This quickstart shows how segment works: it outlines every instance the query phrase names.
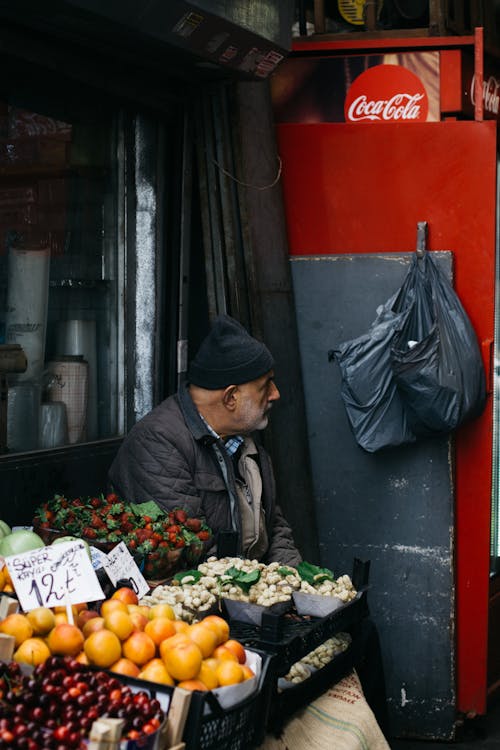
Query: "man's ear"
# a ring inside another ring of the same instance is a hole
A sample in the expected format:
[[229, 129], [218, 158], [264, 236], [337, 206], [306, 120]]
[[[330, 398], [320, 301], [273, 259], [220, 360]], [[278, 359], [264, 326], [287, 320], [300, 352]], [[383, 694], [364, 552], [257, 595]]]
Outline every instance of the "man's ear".
[[237, 402], [237, 397], [238, 385], [230, 385], [224, 389], [222, 397], [222, 402], [225, 407], [232, 411], [235, 409]]

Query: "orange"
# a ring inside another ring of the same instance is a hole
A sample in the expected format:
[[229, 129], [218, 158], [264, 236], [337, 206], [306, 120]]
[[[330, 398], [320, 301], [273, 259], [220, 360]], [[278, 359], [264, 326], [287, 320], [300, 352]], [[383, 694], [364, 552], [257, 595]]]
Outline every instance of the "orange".
[[46, 661], [51, 656], [51, 652], [43, 639], [36, 637], [25, 639], [13, 655], [13, 660], [20, 663], [25, 663], [34, 666], [36, 666]]
[[46, 635], [56, 624], [54, 612], [50, 608], [44, 607], [38, 607], [26, 613], [26, 616], [33, 628], [33, 635], [37, 636], [40, 635]]
[[129, 614], [132, 624], [133, 622], [133, 631], [144, 631], [145, 627], [149, 620], [145, 615], [138, 611], [133, 611]]
[[65, 611], [63, 612], [59, 612], [55, 613], [54, 618], [55, 616], [55, 623], [56, 625], [61, 624], [69, 624], [69, 620]]
[[213, 653], [213, 656], [221, 661], [231, 661], [238, 662], [238, 659], [235, 653], [231, 649], [226, 648], [225, 644], [223, 645], [217, 646]]
[[182, 620], [173, 620], [173, 624], [176, 631], [176, 632], [181, 633], [188, 633], [190, 628], [190, 625], [186, 622]]
[[162, 641], [159, 646], [160, 655], [163, 659], [164, 652], [172, 647], [176, 646], [182, 643], [187, 643], [192, 642], [186, 634], [182, 633], [176, 633], [168, 638], [167, 638]]
[[112, 594], [111, 599], [117, 599], [127, 604], [131, 604], [138, 605], [138, 597], [135, 591], [128, 587], [121, 587]]
[[244, 679], [244, 675], [242, 667], [239, 663], [225, 660], [221, 662], [217, 668], [216, 673], [220, 686], [224, 686], [233, 685], [242, 682]]
[[255, 673], [248, 665], [244, 664], [241, 665], [245, 681], [247, 679], [249, 679], [255, 677]]
[[123, 643], [123, 655], [139, 666], [144, 665], [156, 655], [156, 645], [150, 636], [144, 632], [136, 631], [131, 634]]
[[187, 690], [191, 690], [207, 691], [208, 689], [204, 683], [198, 679], [193, 679], [189, 680], [185, 680], [178, 682], [177, 687]]
[[0, 568], [0, 591], [2, 591], [6, 582], [6, 576], [4, 571], [8, 570], [7, 569], [5, 565], [4, 567]]
[[244, 664], [246, 661], [246, 655], [244, 647], [239, 641], [233, 639], [229, 639], [223, 643], [223, 647], [228, 649], [233, 652], [237, 659], [240, 664]]
[[137, 677], [140, 671], [138, 666], [128, 659], [124, 657], [120, 657], [116, 662], [109, 667], [109, 671], [123, 675]]
[[55, 626], [50, 632], [47, 638], [47, 644], [50, 650], [53, 655], [70, 656], [75, 656], [81, 651], [84, 644], [84, 636], [82, 632], [77, 626], [66, 623], [62, 623]]
[[189, 637], [201, 650], [203, 658], [207, 658], [211, 656], [217, 645], [217, 635], [213, 630], [203, 624], [203, 621], [192, 625], [187, 633]]
[[0, 633], [15, 636], [15, 648], [19, 647], [22, 642], [33, 635], [33, 628], [26, 615], [18, 613], [12, 613], [0, 622]]
[[202, 653], [196, 644], [190, 640], [173, 646], [165, 650], [161, 655], [169, 674], [177, 680], [189, 680], [195, 678], [199, 671], [203, 660]]
[[159, 616], [147, 621], [144, 627], [144, 632], [148, 634], [153, 640], [157, 646], [164, 640], [176, 634], [176, 631], [171, 620], [168, 618], [163, 616]]
[[86, 639], [91, 633], [104, 628], [104, 618], [99, 616], [98, 617], [92, 618], [85, 623], [82, 628], [82, 633]]
[[100, 607], [100, 614], [103, 618], [110, 612], [114, 610], [120, 610], [124, 612], [129, 612], [126, 604], [118, 599], [108, 599], [103, 601]]
[[75, 622], [81, 630], [85, 624], [88, 620], [96, 618], [100, 616], [96, 610], [85, 609], [79, 612]]
[[205, 684], [208, 689], [211, 690], [219, 686], [219, 682], [217, 676], [216, 670], [219, 663], [216, 659], [209, 658], [203, 660], [196, 678]]
[[84, 646], [84, 651], [90, 664], [103, 668], [108, 668], [113, 664], [117, 662], [122, 655], [122, 645], [117, 635], [109, 630], [103, 628], [92, 633], [85, 639]]
[[221, 617], [217, 615], [208, 615], [201, 620], [200, 622], [214, 630], [218, 637], [218, 644], [221, 644], [229, 638], [229, 625], [226, 620]]
[[112, 610], [104, 616], [104, 627], [117, 635], [120, 640], [124, 641], [130, 636], [134, 629], [133, 623], [129, 614], [120, 610]]
[[167, 617], [172, 620], [176, 619], [172, 606], [166, 603], [159, 603], [149, 607], [149, 615], [150, 619], [152, 619], [159, 616], [163, 617]]
[[147, 619], [149, 619], [150, 606], [146, 605], [142, 605], [128, 604], [127, 607], [130, 614], [135, 613], [139, 613]]
[[139, 678], [162, 684], [165, 684], [173, 686], [175, 684], [173, 679], [168, 672], [162, 659], [155, 657], [145, 664], [139, 674]]

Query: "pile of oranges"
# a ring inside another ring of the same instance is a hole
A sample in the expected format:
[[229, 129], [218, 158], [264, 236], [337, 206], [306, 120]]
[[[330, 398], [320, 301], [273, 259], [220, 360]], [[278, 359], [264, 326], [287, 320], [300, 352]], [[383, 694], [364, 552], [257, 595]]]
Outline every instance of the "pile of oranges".
[[237, 684], [256, 676], [246, 663], [245, 649], [239, 641], [230, 638], [228, 622], [217, 615], [209, 615], [193, 625], [176, 619], [173, 610], [168, 604], [140, 605], [134, 590], [125, 587], [119, 589], [101, 604], [99, 611], [89, 609], [86, 604], [72, 606], [69, 622], [66, 607], [47, 608], [42, 606], [25, 613], [12, 613], [0, 622], [0, 632], [15, 637], [14, 661], [38, 666], [52, 656], [70, 656], [83, 663], [124, 675], [191, 690], [207, 690]]

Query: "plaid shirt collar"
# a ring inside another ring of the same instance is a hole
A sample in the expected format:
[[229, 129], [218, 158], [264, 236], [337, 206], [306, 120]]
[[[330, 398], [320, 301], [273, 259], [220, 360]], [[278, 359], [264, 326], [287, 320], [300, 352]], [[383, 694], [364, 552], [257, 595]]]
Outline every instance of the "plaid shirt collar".
[[[227, 452], [230, 457], [235, 454], [244, 441], [244, 437], [240, 435], [233, 435], [228, 438], [224, 441], [224, 445]], [[200, 413], [200, 417], [206, 426], [211, 435], [220, 440], [220, 437], [204, 418]]]

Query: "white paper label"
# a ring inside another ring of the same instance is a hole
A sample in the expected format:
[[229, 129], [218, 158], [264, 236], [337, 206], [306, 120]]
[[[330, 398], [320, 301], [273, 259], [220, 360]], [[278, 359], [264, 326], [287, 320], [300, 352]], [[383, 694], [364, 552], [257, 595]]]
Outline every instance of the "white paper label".
[[105, 596], [91, 563], [86, 546], [80, 541], [69, 541], [6, 557], [5, 561], [21, 606], [25, 612], [40, 606], [51, 607], [102, 600]]
[[151, 589], [138, 567], [124, 542], [121, 542], [107, 554], [107, 558], [102, 565], [114, 586], [119, 579], [125, 579], [130, 582], [128, 585], [133, 589], [140, 599], [144, 595]]

